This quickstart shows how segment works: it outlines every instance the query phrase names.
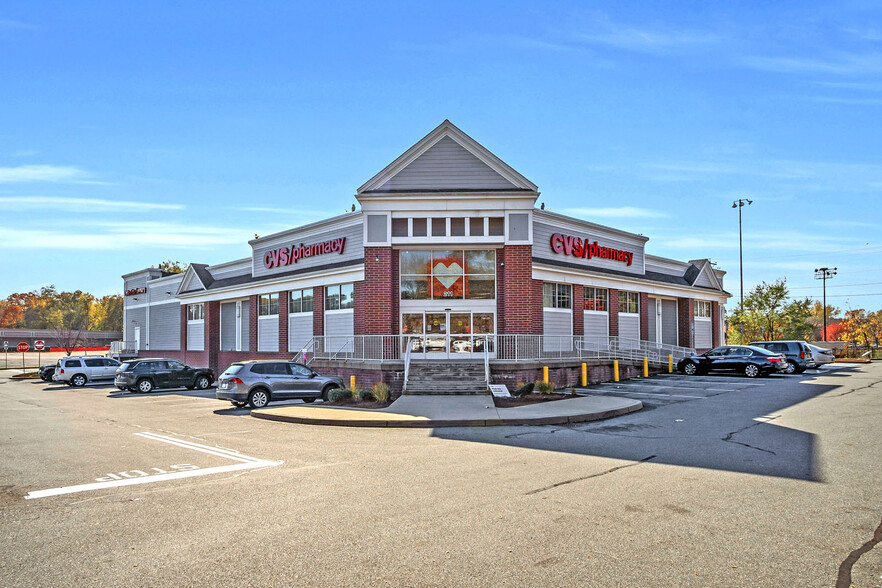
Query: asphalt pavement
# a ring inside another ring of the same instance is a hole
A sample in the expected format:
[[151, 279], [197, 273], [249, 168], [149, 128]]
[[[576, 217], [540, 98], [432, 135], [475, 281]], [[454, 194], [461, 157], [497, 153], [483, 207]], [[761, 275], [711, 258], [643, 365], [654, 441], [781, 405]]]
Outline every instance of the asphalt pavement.
[[882, 522], [882, 444], [879, 434], [882, 366], [875, 364], [820, 372], [759, 379], [666, 376], [648, 381], [591, 387], [590, 394], [640, 400], [645, 409], [609, 420], [571, 425], [419, 429], [353, 428], [300, 425], [262, 420], [213, 398], [212, 391], [161, 391], [146, 395], [120, 394], [113, 386], [70, 387], [0, 378], [3, 417], [0, 429], [0, 541], [4, 547], [0, 573], [5, 585], [143, 586], [147, 585], [290, 586], [418, 585], [423, 586], [882, 586], [882, 554], [873, 537]]

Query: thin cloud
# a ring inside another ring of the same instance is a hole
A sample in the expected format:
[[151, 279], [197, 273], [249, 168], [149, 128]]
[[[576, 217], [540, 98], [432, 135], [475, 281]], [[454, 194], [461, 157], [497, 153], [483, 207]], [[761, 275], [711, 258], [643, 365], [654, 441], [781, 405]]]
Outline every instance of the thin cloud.
[[656, 53], [702, 46], [719, 41], [720, 37], [714, 34], [686, 31], [671, 31], [665, 32], [629, 27], [621, 27], [610, 25], [606, 31], [595, 33], [585, 33], [578, 35], [577, 39], [586, 44], [606, 46], [633, 52], [650, 53]]
[[570, 208], [564, 209], [565, 213], [589, 219], [593, 217], [598, 218], [666, 218], [671, 215], [662, 211], [628, 206], [624, 207], [594, 208]]
[[72, 231], [65, 228], [51, 229], [22, 229], [0, 226], [0, 231], [9, 242], [6, 248], [13, 249], [71, 249], [93, 251], [103, 250], [146, 249], [167, 249], [210, 250], [221, 245], [231, 245], [246, 242], [249, 236], [241, 231], [231, 231], [217, 227], [199, 227], [191, 225], [144, 221], [146, 222], [93, 223], [104, 231]]
[[32, 25], [18, 21], [8, 19], [4, 19], [0, 18], [0, 32], [12, 30], [33, 30], [37, 28]]
[[813, 59], [782, 57], [771, 57], [757, 56], [747, 57], [741, 60], [742, 65], [753, 69], [778, 73], [807, 73], [845, 75], [874, 74], [882, 71], [882, 54], [874, 53], [870, 54], [848, 54], [842, 55], [836, 60]]
[[0, 183], [52, 182], [59, 183], [81, 183], [89, 180], [89, 174], [77, 167], [73, 166], [30, 165], [13, 167], [0, 167]]
[[160, 210], [180, 210], [186, 207], [180, 204], [167, 204], [92, 198], [76, 198], [33, 196], [19, 196], [15, 197], [0, 197], [0, 205], [6, 210], [45, 209], [86, 212], [90, 214], [106, 212]]

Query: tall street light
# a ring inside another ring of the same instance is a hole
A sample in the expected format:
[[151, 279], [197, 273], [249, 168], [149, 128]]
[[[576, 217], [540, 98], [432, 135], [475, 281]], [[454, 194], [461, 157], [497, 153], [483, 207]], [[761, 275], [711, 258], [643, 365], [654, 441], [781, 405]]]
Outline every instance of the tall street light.
[[837, 272], [837, 268], [832, 268], [823, 267], [814, 270], [815, 274], [814, 278], [822, 280], [823, 288], [823, 309], [824, 341], [827, 342], [827, 317], [826, 294], [826, 280], [835, 276]]
[[[751, 205], [752, 201], [748, 199], [739, 199], [733, 202], [732, 208], [738, 208], [739, 228], [739, 254], [740, 276], [740, 290], [741, 296], [740, 307], [743, 311], [744, 290], [743, 283], [743, 258], [742, 235], [742, 216], [741, 209], [746, 205]], [[740, 325], [741, 342], [743, 345], [743, 319]]]

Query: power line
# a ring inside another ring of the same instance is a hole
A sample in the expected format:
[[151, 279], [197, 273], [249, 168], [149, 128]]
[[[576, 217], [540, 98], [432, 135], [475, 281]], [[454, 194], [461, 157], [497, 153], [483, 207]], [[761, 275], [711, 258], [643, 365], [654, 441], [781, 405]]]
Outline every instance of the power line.
[[[882, 282], [874, 282], [870, 283], [846, 284], [839, 284], [828, 286], [826, 288], [835, 288], [853, 286], [876, 285], [882, 284]], [[792, 290], [816, 289], [816, 285], [811, 287], [800, 287], [788, 288]]]
[[[834, 297], [851, 297], [874, 296], [882, 296], [882, 293], [863, 293], [859, 294], [850, 294], [832, 295], [828, 295], [827, 298]], [[809, 298], [820, 299], [820, 297], [816, 296], [806, 296]]]

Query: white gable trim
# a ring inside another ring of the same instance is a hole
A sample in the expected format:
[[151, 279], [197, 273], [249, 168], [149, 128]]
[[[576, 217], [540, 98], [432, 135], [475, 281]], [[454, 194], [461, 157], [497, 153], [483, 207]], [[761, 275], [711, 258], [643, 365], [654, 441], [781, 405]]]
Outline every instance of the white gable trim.
[[538, 187], [459, 129], [447, 119], [436, 128], [360, 187], [357, 191], [356, 196], [378, 189], [386, 183], [444, 137], [450, 138], [517, 188], [534, 192], [538, 192]]
[[705, 260], [705, 261], [700, 271], [699, 276], [703, 273], [707, 274], [710, 280], [714, 285], [715, 289], [722, 290], [721, 286], [709, 261]]
[[177, 291], [178, 296], [185, 291], [190, 289], [194, 279], [199, 286], [201, 290], [206, 290], [206, 288], [192, 266], [190, 266], [187, 271]]

